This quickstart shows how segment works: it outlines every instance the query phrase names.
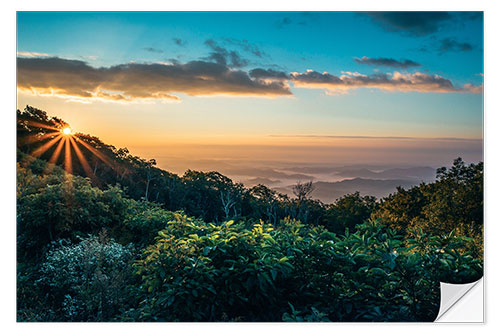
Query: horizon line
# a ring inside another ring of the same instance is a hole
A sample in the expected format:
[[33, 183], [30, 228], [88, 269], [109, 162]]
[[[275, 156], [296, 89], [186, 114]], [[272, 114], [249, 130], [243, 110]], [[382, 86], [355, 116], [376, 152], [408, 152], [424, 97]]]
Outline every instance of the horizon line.
[[449, 137], [424, 137], [390, 136], [379, 136], [345, 135], [325, 135], [305, 134], [301, 135], [287, 134], [269, 134], [268, 137], [285, 138], [316, 138], [339, 139], [377, 139], [400, 140], [432, 140], [455, 141], [483, 141], [483, 138], [471, 138]]

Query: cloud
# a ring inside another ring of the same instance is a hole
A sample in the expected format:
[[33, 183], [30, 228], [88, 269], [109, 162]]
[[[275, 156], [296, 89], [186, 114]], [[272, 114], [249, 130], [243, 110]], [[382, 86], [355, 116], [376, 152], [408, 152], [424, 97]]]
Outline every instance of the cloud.
[[179, 38], [172, 38], [172, 39], [177, 46], [179, 46], [183, 47], [187, 45], [187, 41], [183, 40]]
[[476, 139], [456, 137], [422, 137], [400, 136], [368, 136], [340, 135], [327, 135], [305, 134], [299, 135], [301, 134], [270, 134], [269, 137], [286, 138], [302, 138], [325, 139], [360, 139], [377, 140], [410, 141], [414, 140], [429, 141], [473, 141], [482, 142], [482, 139]]
[[211, 39], [205, 41], [205, 45], [206, 45], [213, 51], [205, 59], [213, 61], [218, 64], [226, 66], [227, 64], [231, 67], [240, 68], [248, 65], [248, 60], [243, 58], [235, 51], [231, 51], [221, 46]]
[[179, 63], [156, 63], [150, 64], [130, 63], [107, 67], [95, 68], [82, 61], [54, 58], [17, 58], [17, 73], [18, 89], [41, 95], [53, 95], [67, 98], [96, 99], [126, 102], [130, 101], [154, 99], [165, 100], [180, 100], [174, 93], [184, 93], [191, 96], [214, 95], [257, 96], [265, 96], [270, 97], [291, 95], [288, 83], [275, 81], [271, 82], [252, 78], [244, 71], [232, 69], [222, 63], [218, 63], [203, 61], [191, 61], [183, 64]]
[[46, 53], [30, 52], [17, 52], [17, 56], [26, 57], [51, 57], [51, 55]]
[[142, 48], [145, 50], [152, 53], [161, 53], [165, 52], [163, 50], [151, 47], [144, 47], [146, 48]]
[[398, 32], [416, 36], [422, 36], [431, 34], [437, 31], [445, 24], [452, 20], [453, 16], [447, 12], [424, 12], [412, 11], [410, 12], [370, 12], [366, 13], [373, 21], [389, 31]]
[[79, 58], [91, 60], [94, 61], [98, 59], [98, 56], [82, 56]]
[[461, 92], [479, 93], [482, 88], [469, 84], [461, 88], [453, 85], [451, 81], [438, 75], [431, 75], [419, 72], [413, 73], [401, 73], [396, 71], [392, 73], [377, 73], [370, 75], [365, 75], [358, 73], [345, 72], [339, 77], [325, 72], [321, 73], [311, 70], [301, 73], [291, 73], [291, 79], [295, 87], [303, 88], [322, 89], [332, 92], [337, 93], [359, 88], [372, 88], [389, 91], [393, 91], [408, 92], [412, 91], [417, 92], [436, 92], [440, 93]]
[[368, 65], [381, 66], [397, 68], [406, 69], [412, 67], [417, 67], [421, 66], [420, 64], [411, 60], [405, 59], [400, 61], [390, 58], [381, 58], [383, 57], [375, 58], [371, 58], [365, 56], [361, 58], [354, 58], [354, 61], [359, 64], [364, 64]]
[[[238, 68], [246, 63], [236, 52], [227, 50], [210, 40], [206, 42], [214, 51], [204, 60], [199, 60], [182, 63], [178, 61], [169, 62], [143, 63], [130, 62], [109, 67], [94, 67], [81, 60], [72, 60], [53, 57], [17, 57], [17, 75], [18, 89], [37, 95], [47, 95], [88, 102], [94, 100], [122, 102], [159, 100], [164, 101], [181, 100], [175, 93], [182, 93], [191, 96], [223, 95], [272, 97], [293, 95], [290, 89], [291, 82], [296, 88], [323, 89], [329, 95], [345, 94], [354, 89], [363, 88], [405, 92], [482, 93], [483, 87], [470, 84], [466, 84], [461, 87], [453, 85], [451, 81], [441, 76], [418, 72], [412, 73], [403, 73], [396, 71], [392, 73], [376, 73], [369, 75], [345, 71], [339, 76], [328, 73], [309, 70], [303, 73], [294, 72], [290, 73], [276, 69], [255, 68], [247, 72]], [[362, 57], [360, 61], [367, 61], [372, 58]], [[391, 60], [379, 58], [375, 62]], [[405, 60], [397, 62], [405, 65]]]
[[302, 25], [307, 25], [314, 21], [315, 19], [314, 14], [316, 13], [310, 12], [301, 12], [297, 13], [293, 13], [293, 18], [286, 16], [278, 20], [274, 23], [277, 28], [283, 28], [286, 26], [295, 25], [293, 24]]
[[289, 25], [293, 23], [292, 19], [289, 17], [283, 17], [275, 22], [276, 27], [280, 28], [284, 28], [282, 27]]
[[483, 20], [483, 12], [481, 11], [471, 11], [469, 12], [458, 12], [456, 13], [461, 20]]
[[458, 42], [456, 39], [452, 38], [445, 38], [441, 40], [440, 39], [439, 51], [443, 53], [445, 52], [452, 51], [456, 52], [461, 51], [470, 51], [474, 48], [473, 47], [470, 43], [464, 42]]
[[449, 52], [466, 52], [471, 51], [476, 47], [468, 42], [460, 42], [455, 38], [449, 37], [441, 39], [438, 39], [433, 36], [430, 39], [428, 44], [423, 46], [416, 50], [423, 52], [435, 52], [440, 55]]
[[482, 84], [478, 86], [471, 84], [465, 84], [464, 86], [464, 90], [469, 91], [467, 92], [478, 94], [482, 94], [483, 92], [483, 86]]
[[291, 77], [286, 73], [281, 71], [277, 71], [272, 69], [268, 69], [256, 68], [250, 71], [249, 74], [251, 77], [261, 79], [268, 79], [283, 80], [287, 80]]
[[262, 58], [268, 55], [262, 51], [257, 45], [251, 43], [247, 40], [239, 40], [231, 38], [226, 38], [223, 40], [229, 44], [237, 46], [243, 49], [244, 51], [254, 55], [260, 58]]

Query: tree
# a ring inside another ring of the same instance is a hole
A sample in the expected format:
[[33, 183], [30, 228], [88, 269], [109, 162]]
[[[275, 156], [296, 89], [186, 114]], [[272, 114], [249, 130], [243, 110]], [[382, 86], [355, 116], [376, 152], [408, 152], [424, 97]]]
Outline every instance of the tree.
[[372, 212], [376, 209], [377, 205], [376, 198], [372, 196], [361, 196], [359, 192], [345, 195], [337, 200], [327, 208], [326, 217], [326, 225], [328, 229], [337, 233], [343, 233], [346, 228], [353, 232], [356, 226], [363, 223], [369, 219]]
[[443, 167], [437, 170], [437, 181], [424, 189], [424, 193], [429, 199], [429, 204], [422, 208], [423, 214], [427, 223], [426, 230], [430, 229], [436, 232], [449, 232], [458, 226], [462, 228], [471, 228], [477, 231], [482, 227], [483, 223], [483, 163], [466, 165], [462, 159], [460, 157], [454, 161], [453, 165], [449, 170]]
[[148, 197], [150, 184], [153, 179], [155, 179], [155, 176], [153, 166], [157, 164], [155, 159], [150, 159], [143, 164], [143, 168], [145, 169], [146, 173], [146, 186], [145, 193], [144, 197], [146, 201], [148, 201]]
[[307, 200], [310, 196], [314, 188], [312, 181], [307, 182], [302, 184], [299, 180], [299, 182], [293, 186], [293, 192], [297, 197], [300, 203], [301, 202]]
[[278, 205], [278, 194], [276, 191], [269, 188], [264, 185], [260, 184], [250, 188], [249, 193], [255, 198], [253, 199], [254, 205], [254, 209], [256, 209], [267, 217], [267, 221], [272, 224], [277, 224], [278, 218], [278, 211], [277, 213]]
[[424, 219], [423, 208], [428, 204], [429, 199], [425, 194], [425, 189], [430, 185], [420, 184], [422, 185], [413, 187], [407, 190], [401, 187], [397, 187], [397, 191], [391, 194], [386, 198], [382, 199], [380, 205], [375, 209], [371, 215], [371, 219], [381, 219], [389, 226], [394, 229], [404, 233], [410, 224], [411, 224], [415, 221]]
[[235, 216], [237, 212], [235, 212], [231, 215], [231, 211], [235, 206], [237, 202], [237, 194], [234, 192], [228, 189], [224, 190], [219, 190], [222, 205], [224, 212], [225, 220], [227, 220], [231, 219], [231, 216]]
[[293, 193], [297, 196], [298, 216], [299, 219], [306, 223], [308, 222], [310, 212], [309, 211], [307, 202], [310, 200], [310, 196], [314, 188], [312, 181], [305, 183], [301, 183], [300, 181], [295, 185], [293, 187]]

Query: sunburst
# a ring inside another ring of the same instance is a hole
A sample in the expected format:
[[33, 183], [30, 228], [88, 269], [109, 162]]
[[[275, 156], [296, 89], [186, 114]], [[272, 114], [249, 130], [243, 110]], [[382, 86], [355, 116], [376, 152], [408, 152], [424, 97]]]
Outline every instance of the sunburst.
[[38, 133], [30, 136], [26, 142], [31, 143], [38, 141], [46, 141], [31, 154], [38, 158], [52, 147], [57, 145], [48, 161], [47, 172], [51, 171], [61, 155], [61, 153], [64, 155], [63, 160], [64, 169], [70, 176], [73, 172], [73, 164], [72, 155], [76, 156], [86, 176], [90, 178], [94, 182], [99, 183], [87, 160], [82, 152], [81, 146], [95, 156], [107, 165], [114, 169], [113, 165], [106, 156], [81, 139], [82, 134], [78, 133], [74, 133], [70, 126], [65, 126], [61, 128], [54, 127], [39, 123], [30, 121], [26, 125], [52, 131], [48, 133]]

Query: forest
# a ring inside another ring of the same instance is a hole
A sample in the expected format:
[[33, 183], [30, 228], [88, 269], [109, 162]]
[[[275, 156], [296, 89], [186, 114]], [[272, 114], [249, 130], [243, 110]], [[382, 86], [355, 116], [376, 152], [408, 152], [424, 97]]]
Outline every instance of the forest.
[[274, 322], [281, 321], [434, 321], [439, 311], [440, 297], [439, 282], [466, 283], [475, 281], [483, 276], [483, 162], [467, 164], [458, 156], [451, 167], [437, 168], [435, 182], [399, 189], [381, 200], [355, 192], [345, 195], [329, 205], [311, 198], [313, 183], [296, 183], [291, 197], [261, 184], [248, 188], [216, 171], [205, 172], [189, 170], [180, 176], [157, 167], [156, 161], [134, 156], [125, 148], [117, 148], [89, 134], [66, 132], [67, 122], [29, 105], [17, 113], [17, 319], [21, 322], [206, 321]]

